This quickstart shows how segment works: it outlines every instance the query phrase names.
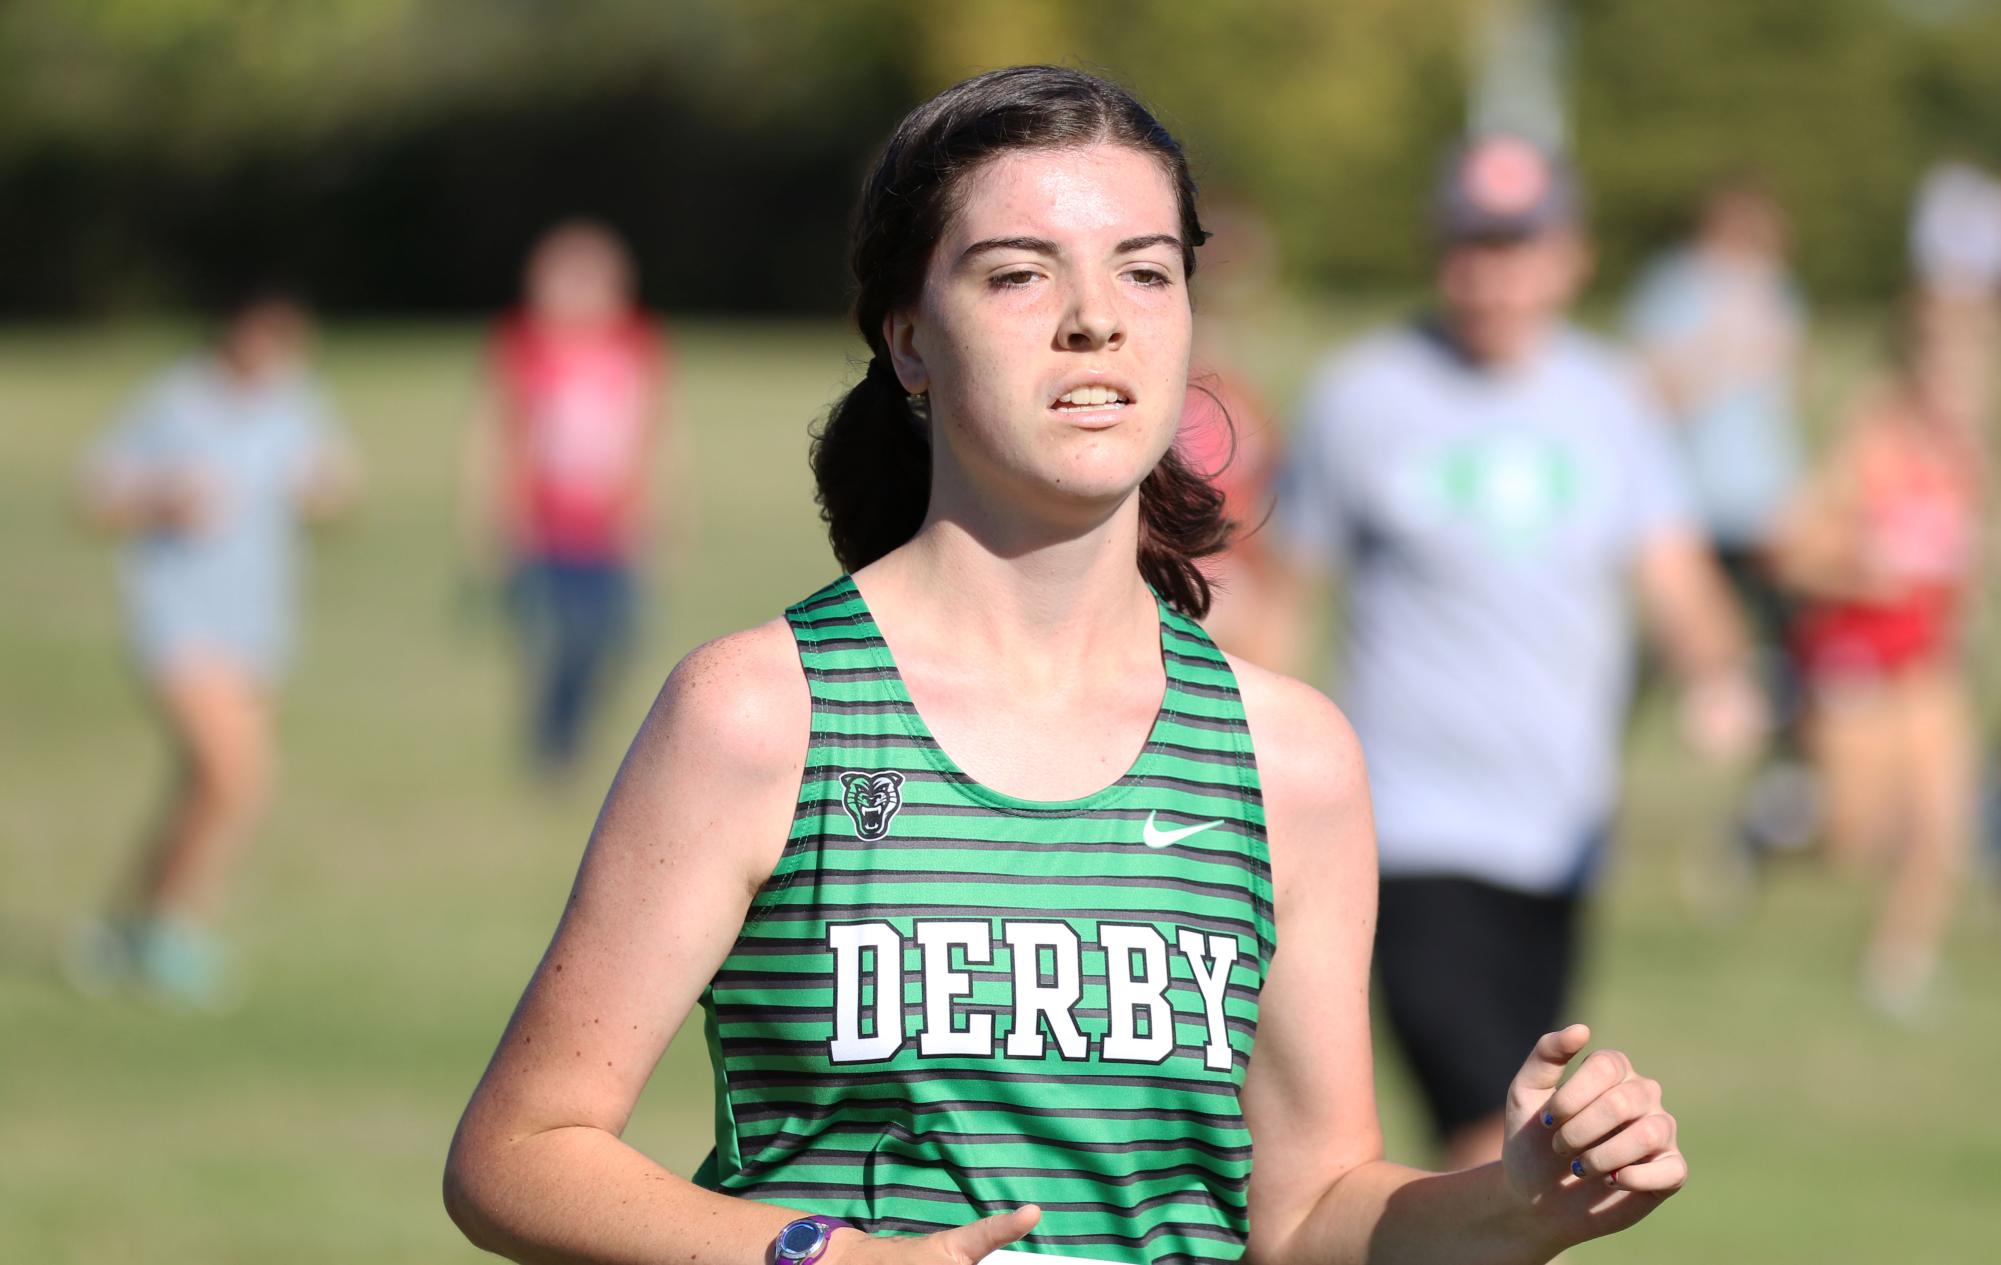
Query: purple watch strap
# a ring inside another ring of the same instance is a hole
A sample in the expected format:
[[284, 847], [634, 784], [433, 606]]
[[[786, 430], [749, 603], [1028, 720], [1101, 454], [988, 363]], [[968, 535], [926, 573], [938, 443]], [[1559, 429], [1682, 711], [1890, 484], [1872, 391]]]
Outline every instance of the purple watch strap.
[[[781, 1261], [789, 1265], [815, 1265], [824, 1255], [833, 1231], [842, 1228], [857, 1228], [850, 1222], [840, 1218], [815, 1214], [809, 1214], [788, 1223], [778, 1232], [766, 1254], [767, 1265], [778, 1265]], [[778, 1249], [791, 1228], [803, 1224], [814, 1224], [824, 1232], [818, 1247], [808, 1255], [801, 1257], [790, 1256], [780, 1257]]]

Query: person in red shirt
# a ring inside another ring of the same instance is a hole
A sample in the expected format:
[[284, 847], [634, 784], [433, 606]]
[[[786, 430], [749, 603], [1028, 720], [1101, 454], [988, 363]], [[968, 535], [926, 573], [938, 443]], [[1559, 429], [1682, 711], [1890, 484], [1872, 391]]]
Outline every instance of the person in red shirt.
[[525, 268], [523, 304], [500, 321], [490, 348], [488, 400], [475, 420], [470, 462], [469, 535], [481, 554], [504, 556], [527, 668], [533, 757], [544, 772], [560, 773], [573, 766], [582, 751], [590, 714], [633, 630], [639, 569], [654, 532], [656, 452], [671, 431], [662, 405], [667, 368], [662, 333], [635, 302], [633, 261], [621, 239], [600, 224], [572, 220], [551, 229], [534, 245]]
[[1936, 305], [1921, 299], [1906, 312], [1894, 380], [1865, 397], [1822, 472], [1782, 529], [1781, 574], [1805, 598], [1792, 637], [1809, 689], [1808, 738], [1825, 793], [1824, 836], [1836, 861], [1852, 865], [1886, 858], [1893, 867], [1862, 974], [1866, 999], [1889, 1016], [1905, 1020], [1918, 1014], [1934, 972], [1957, 883], [1972, 841], [1977, 785], [1974, 729], [1962, 634], [1977, 558], [1985, 464], [1979, 429], [1989, 395], [1984, 344], [1963, 337]]

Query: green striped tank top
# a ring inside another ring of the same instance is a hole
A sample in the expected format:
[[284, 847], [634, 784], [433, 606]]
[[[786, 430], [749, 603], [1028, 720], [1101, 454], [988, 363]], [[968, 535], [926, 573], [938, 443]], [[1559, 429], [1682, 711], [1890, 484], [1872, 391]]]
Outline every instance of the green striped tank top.
[[1225, 659], [1196, 623], [1161, 605], [1160, 634], [1168, 688], [1140, 757], [1119, 781], [1084, 799], [1047, 803], [1001, 795], [960, 771], [927, 730], [856, 587], [845, 577], [787, 611], [813, 701], [810, 748], [790, 837], [773, 874], [754, 897], [741, 934], [701, 999], [715, 1079], [716, 1146], [695, 1179], [711, 1189], [845, 1218], [873, 1232], [927, 1233], [1033, 1201], [1045, 1215], [1020, 1252], [1136, 1265], [1235, 1260], [1245, 1251], [1251, 1142], [1239, 1102], [1274, 937], [1261, 793], [1240, 697]]

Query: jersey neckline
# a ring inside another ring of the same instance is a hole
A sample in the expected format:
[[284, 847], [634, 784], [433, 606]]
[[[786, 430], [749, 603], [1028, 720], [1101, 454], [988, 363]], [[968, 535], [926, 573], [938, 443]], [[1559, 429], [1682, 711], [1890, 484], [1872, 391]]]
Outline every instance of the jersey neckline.
[[1083, 796], [1058, 800], [1040, 800], [1011, 795], [986, 785], [961, 768], [931, 731], [910, 694], [879, 623], [851, 574], [841, 576], [841, 583], [856, 602], [872, 636], [867, 652], [886, 676], [883, 682], [898, 705], [898, 716], [933, 768], [966, 795], [998, 810], [1025, 815], [1060, 815], [1105, 808], [1118, 802], [1147, 777], [1156, 763], [1175, 688], [1168, 647], [1169, 628], [1166, 609], [1157, 592], [1147, 586], [1155, 602], [1158, 646], [1164, 686], [1143, 746], [1127, 770], [1112, 782]]

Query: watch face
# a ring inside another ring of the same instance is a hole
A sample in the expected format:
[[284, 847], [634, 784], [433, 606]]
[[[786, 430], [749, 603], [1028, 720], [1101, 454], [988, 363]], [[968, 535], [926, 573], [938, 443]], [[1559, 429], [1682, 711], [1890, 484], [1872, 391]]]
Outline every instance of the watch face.
[[819, 1224], [808, 1221], [797, 1221], [786, 1226], [777, 1238], [776, 1254], [785, 1258], [796, 1260], [811, 1256], [821, 1245], [827, 1233]]

